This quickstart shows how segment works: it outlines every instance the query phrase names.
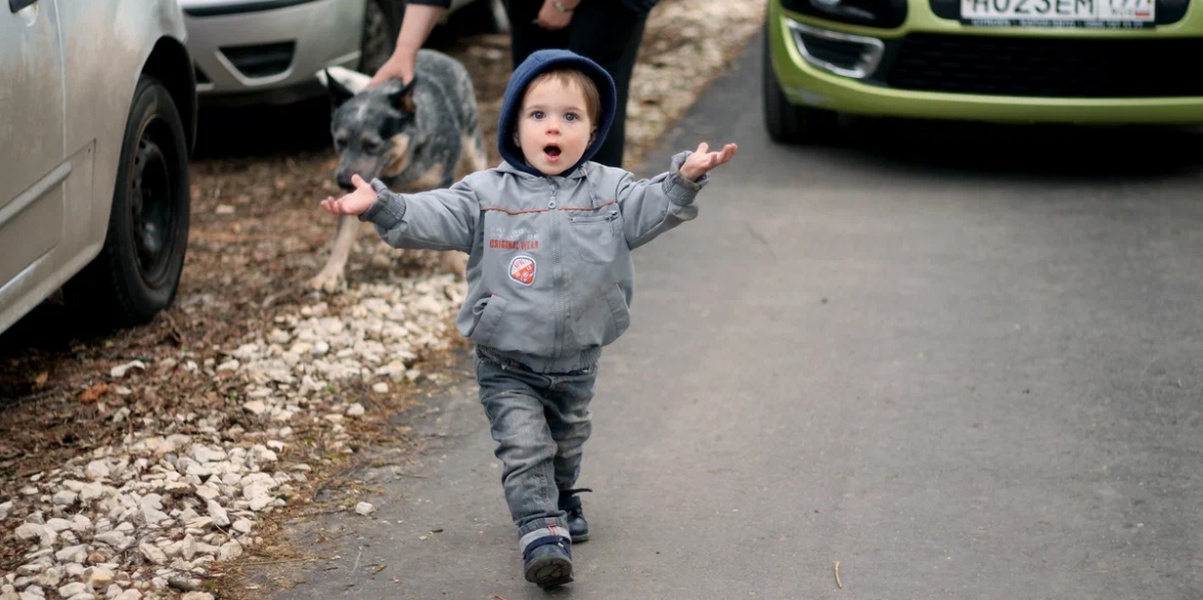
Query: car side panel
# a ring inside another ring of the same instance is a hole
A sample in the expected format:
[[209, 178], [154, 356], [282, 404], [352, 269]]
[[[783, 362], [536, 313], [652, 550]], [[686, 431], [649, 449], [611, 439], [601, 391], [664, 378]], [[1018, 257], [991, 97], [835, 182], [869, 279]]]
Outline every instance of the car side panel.
[[[151, 0], [89, 0], [85, 2], [72, 2], [72, 10], [64, 11], [61, 19], [65, 48], [65, 76], [70, 83], [66, 95], [66, 145], [69, 152], [83, 160], [94, 160], [94, 179], [88, 182], [76, 181], [68, 200], [69, 221], [66, 233], [73, 239], [85, 242], [75, 248], [75, 255], [67, 260], [85, 263], [97, 254], [105, 237], [125, 126], [138, 78], [157, 40], [165, 35], [183, 37], [184, 31], [175, 2], [155, 2]], [[94, 157], [80, 152], [91, 145], [95, 147]], [[113, 78], [121, 79], [114, 86]]]
[[5, 84], [0, 89], [0, 148], [6, 149], [0, 168], [0, 329], [4, 329], [39, 303], [54, 288], [41, 284], [56, 270], [55, 253], [62, 239], [66, 185], [72, 174], [71, 164], [64, 162], [64, 88], [61, 68], [62, 46], [58, 28], [55, 0], [42, 0], [14, 14], [6, 9], [0, 12], [0, 80]]

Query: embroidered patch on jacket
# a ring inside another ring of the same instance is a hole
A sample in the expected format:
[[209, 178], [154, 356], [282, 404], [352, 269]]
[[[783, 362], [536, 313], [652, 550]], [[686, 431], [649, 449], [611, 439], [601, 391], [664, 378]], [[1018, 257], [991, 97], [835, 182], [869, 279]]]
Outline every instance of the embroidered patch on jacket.
[[509, 268], [509, 274], [512, 279], [524, 285], [529, 286], [533, 284], [536, 272], [536, 264], [533, 258], [526, 256], [517, 256], [511, 262]]

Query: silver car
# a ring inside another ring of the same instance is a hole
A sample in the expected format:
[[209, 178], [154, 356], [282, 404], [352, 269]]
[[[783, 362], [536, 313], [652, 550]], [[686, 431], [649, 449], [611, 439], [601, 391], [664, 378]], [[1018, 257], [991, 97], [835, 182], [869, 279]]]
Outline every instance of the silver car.
[[61, 288], [65, 302], [117, 326], [146, 322], [173, 301], [180, 278], [188, 235], [190, 195], [188, 168], [195, 127], [195, 88], [182, 17], [175, 0], [9, 0], [0, 10], [0, 333]]
[[[314, 75], [324, 67], [339, 66], [371, 74], [391, 55], [404, 10], [403, 0], [179, 0], [185, 16], [202, 104], [212, 106], [234, 106], [256, 104], [284, 104], [327, 93]], [[453, 0], [449, 14], [468, 15], [485, 29], [504, 30], [508, 28], [501, 0]]]

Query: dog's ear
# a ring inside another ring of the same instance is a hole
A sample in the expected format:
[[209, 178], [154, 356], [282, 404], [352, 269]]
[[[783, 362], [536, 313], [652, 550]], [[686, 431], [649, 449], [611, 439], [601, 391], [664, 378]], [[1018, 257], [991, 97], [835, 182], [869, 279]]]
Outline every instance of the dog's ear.
[[416, 107], [413, 97], [413, 93], [417, 79], [416, 75], [410, 82], [397, 91], [390, 95], [390, 104], [400, 110], [410, 113], [416, 113]]
[[333, 108], [336, 108], [354, 96], [354, 92], [349, 89], [345, 86], [337, 79], [331, 75], [328, 69], [323, 71], [324, 77], [318, 77], [323, 80], [328, 90]]

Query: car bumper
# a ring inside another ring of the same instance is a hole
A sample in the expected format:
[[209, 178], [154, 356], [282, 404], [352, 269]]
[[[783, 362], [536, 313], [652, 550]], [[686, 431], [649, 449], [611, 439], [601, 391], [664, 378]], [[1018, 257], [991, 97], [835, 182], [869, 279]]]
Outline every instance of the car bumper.
[[[993, 36], [997, 39], [1041, 37], [1073, 44], [1076, 40], [1103, 39], [1104, 32], [1073, 30], [977, 28], [970, 34], [959, 22], [934, 16], [922, 3], [912, 3], [912, 16], [903, 27], [887, 30], [841, 25], [787, 12], [771, 2], [767, 30], [773, 67], [787, 100], [793, 104], [857, 115], [1028, 123], [1134, 124], [1203, 124], [1203, 92], [1203, 76], [1192, 69], [1182, 69], [1178, 76], [1197, 78], [1183, 83], [1190, 95], [1176, 95], [1125, 97], [1085, 97], [995, 94], [899, 89], [890, 85], [884, 70], [891, 68], [901, 43], [907, 36], [917, 35], [950, 40], [970, 40], [974, 35]], [[1157, 43], [1167, 39], [1179, 44], [1195, 44], [1203, 34], [1203, 14], [1189, 14], [1180, 22], [1157, 30]], [[838, 64], [823, 60], [816, 43], [808, 50], [805, 39], [819, 39], [862, 49], [861, 59]], [[1134, 38], [1155, 39], [1150, 30], [1124, 33]], [[1181, 60], [1181, 56], [1166, 56], [1167, 60]], [[1125, 72], [1115, 72], [1113, 77], [1125, 77]]]
[[[248, 12], [239, 9], [248, 2], [205, 2], [183, 3], [190, 50], [196, 64], [199, 98], [206, 104], [234, 104], [263, 101], [287, 101], [323, 92], [314, 74], [328, 66], [357, 67], [360, 55], [360, 40], [364, 16], [364, 2], [360, 0], [314, 0], [300, 3], [290, 2], [281, 8]], [[220, 6], [230, 9], [223, 13]]]

